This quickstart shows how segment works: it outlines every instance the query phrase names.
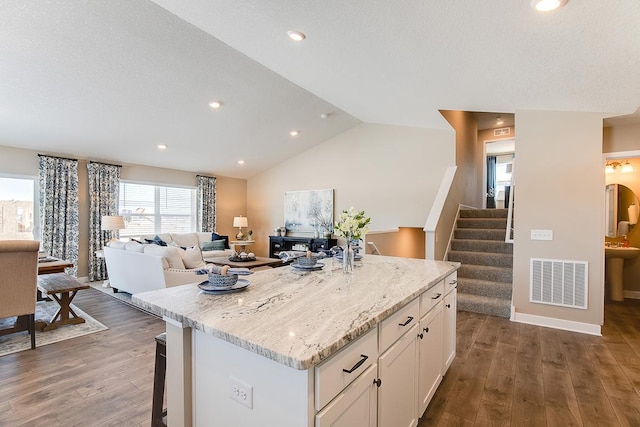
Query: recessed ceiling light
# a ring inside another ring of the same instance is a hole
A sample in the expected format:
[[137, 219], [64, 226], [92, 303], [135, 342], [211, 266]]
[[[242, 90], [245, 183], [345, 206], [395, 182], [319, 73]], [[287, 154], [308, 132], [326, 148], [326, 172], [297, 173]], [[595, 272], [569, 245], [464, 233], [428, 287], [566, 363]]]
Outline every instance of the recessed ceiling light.
[[328, 113], [324, 113], [320, 115], [321, 119], [323, 119], [323, 120], [328, 118], [329, 114]]
[[209, 106], [214, 109], [217, 109], [221, 107], [222, 106], [222, 102], [218, 101], [211, 101], [210, 103], [209, 101]]
[[303, 41], [305, 38], [306, 40], [306, 35], [304, 33], [297, 31], [293, 31], [291, 30], [287, 32], [287, 34], [289, 37], [291, 39], [295, 41]]
[[288, 133], [292, 136], [298, 136], [300, 132], [301, 131], [295, 130], [293, 130]]
[[500, 116], [498, 116], [496, 121], [496, 125], [500, 125], [504, 124], [504, 122]]
[[238, 163], [240, 165], [246, 164], [245, 163], [245, 161], [243, 160], [238, 160], [237, 164]]
[[159, 150], [165, 150], [167, 147], [167, 145], [165, 144], [158, 144], [157, 147]]
[[540, 12], [548, 12], [553, 11], [558, 9], [566, 4], [567, 0], [532, 0], [531, 7]]

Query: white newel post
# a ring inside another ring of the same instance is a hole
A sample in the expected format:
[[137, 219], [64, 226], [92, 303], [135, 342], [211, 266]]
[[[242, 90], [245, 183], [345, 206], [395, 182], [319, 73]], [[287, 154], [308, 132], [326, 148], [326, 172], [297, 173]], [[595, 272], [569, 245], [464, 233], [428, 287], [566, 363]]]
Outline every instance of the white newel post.
[[173, 427], [192, 427], [192, 413], [193, 409], [192, 404], [192, 329], [164, 316], [166, 324], [167, 344], [167, 368], [166, 372], [167, 388], [167, 424]]

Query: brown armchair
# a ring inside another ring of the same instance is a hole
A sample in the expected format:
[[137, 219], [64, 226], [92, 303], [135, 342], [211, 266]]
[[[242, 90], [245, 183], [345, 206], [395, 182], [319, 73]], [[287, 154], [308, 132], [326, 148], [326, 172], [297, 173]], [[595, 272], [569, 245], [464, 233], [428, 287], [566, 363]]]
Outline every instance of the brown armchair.
[[14, 327], [0, 330], [0, 335], [29, 330], [31, 338], [31, 348], [35, 349], [35, 315], [37, 291], [38, 258], [39, 242], [23, 240], [0, 240], [0, 318], [18, 316]]

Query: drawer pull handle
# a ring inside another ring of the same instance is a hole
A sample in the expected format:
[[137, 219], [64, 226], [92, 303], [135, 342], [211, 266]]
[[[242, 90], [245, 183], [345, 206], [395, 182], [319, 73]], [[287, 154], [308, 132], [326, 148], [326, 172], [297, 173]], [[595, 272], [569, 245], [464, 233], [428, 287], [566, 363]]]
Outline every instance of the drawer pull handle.
[[453, 281], [449, 282], [450, 285], [454, 285], [457, 284], [457, 280], [451, 280]]
[[404, 323], [400, 323], [397, 325], [402, 326], [403, 326], [403, 327], [408, 325], [413, 319], [413, 317], [412, 316], [408, 316], [407, 322], [406, 320]]
[[421, 340], [425, 337], [424, 336], [422, 333], [419, 333], [418, 336]]
[[365, 355], [361, 355], [361, 360], [360, 360], [349, 370], [343, 368], [343, 372], [348, 373], [350, 374], [360, 367], [368, 358], [369, 357]]
[[429, 333], [429, 327], [427, 327], [422, 330], [426, 333]]
[[443, 295], [440, 293], [438, 293], [430, 299], [435, 300], [436, 300], [440, 298]]
[[374, 379], [373, 381], [373, 385], [374, 383], [378, 388], [380, 387], [382, 382], [381, 379]]
[[452, 306], [449, 304], [444, 305], [448, 308], [449, 308]]

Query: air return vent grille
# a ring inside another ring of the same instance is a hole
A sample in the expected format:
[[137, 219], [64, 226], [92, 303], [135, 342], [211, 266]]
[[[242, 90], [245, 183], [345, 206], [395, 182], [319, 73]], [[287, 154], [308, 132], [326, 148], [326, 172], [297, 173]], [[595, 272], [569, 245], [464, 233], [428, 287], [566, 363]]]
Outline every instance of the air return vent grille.
[[530, 301], [532, 302], [576, 308], [587, 309], [587, 287], [588, 267], [587, 262], [541, 259], [532, 259], [530, 267]]

